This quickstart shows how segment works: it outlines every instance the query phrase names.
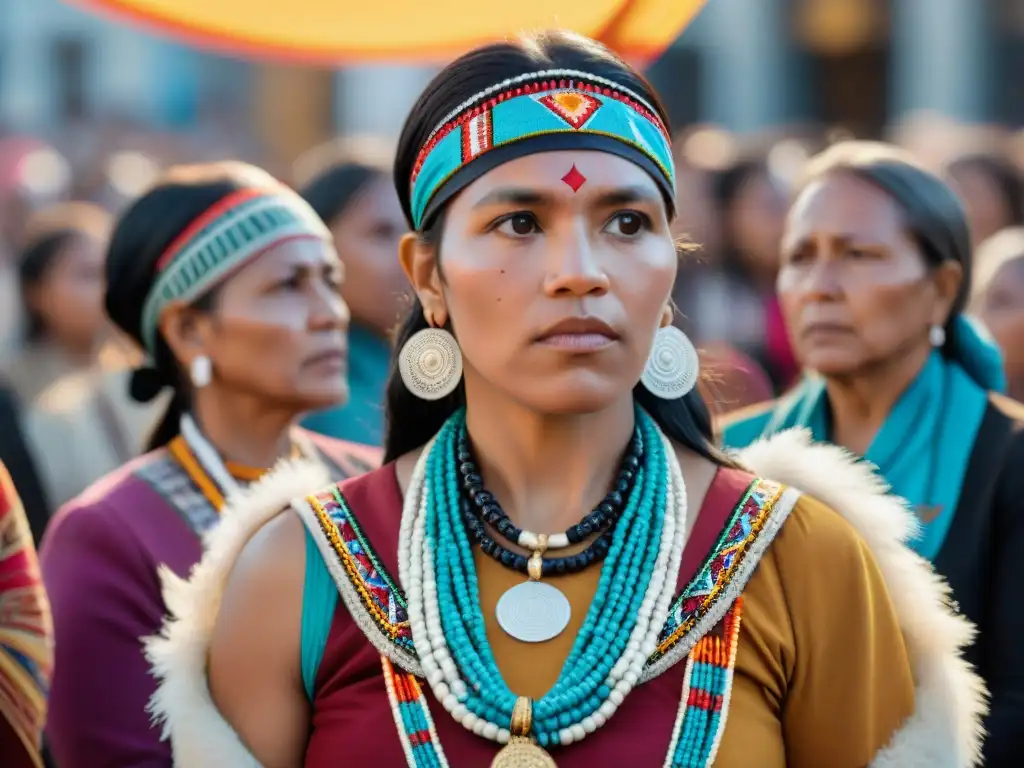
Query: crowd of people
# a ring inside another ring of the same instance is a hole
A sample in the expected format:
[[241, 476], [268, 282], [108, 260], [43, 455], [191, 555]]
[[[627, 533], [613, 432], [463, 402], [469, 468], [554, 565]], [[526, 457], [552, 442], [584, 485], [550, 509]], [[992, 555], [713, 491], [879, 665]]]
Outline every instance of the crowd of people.
[[657, 95], [633, 68], [584, 38], [556, 32], [478, 49], [444, 68], [412, 109], [397, 145], [369, 137], [329, 142], [275, 175], [246, 162], [198, 156], [186, 148], [133, 160], [140, 182], [71, 173], [42, 195], [38, 175], [79, 161], [33, 141], [0, 141], [8, 170], [0, 198], [0, 408], [0, 748], [12, 766], [329, 766], [343, 753], [352, 765], [452, 765], [893, 766], [950, 768], [1024, 765], [1024, 676], [1016, 601], [1024, 445], [1024, 176], [1008, 132], [944, 126], [871, 143], [806, 129], [751, 138], [702, 125], [673, 133]]

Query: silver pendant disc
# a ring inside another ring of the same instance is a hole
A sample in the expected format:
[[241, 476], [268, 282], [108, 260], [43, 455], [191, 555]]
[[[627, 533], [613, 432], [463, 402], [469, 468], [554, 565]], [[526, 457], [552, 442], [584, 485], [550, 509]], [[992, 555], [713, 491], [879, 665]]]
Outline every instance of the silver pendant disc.
[[536, 581], [528, 581], [517, 585], [504, 593], [498, 601], [496, 608], [496, 617], [499, 624], [508, 635], [523, 642], [534, 643], [547, 641], [559, 635], [568, 625], [571, 615], [571, 606], [568, 600], [560, 590], [548, 584]]

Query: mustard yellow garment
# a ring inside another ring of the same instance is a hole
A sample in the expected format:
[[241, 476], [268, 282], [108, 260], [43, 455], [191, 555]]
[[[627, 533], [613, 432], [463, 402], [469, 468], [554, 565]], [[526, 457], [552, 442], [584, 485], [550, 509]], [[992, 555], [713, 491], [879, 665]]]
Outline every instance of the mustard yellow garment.
[[[719, 768], [858, 768], [866, 765], [913, 711], [913, 682], [905, 646], [886, 587], [868, 546], [845, 520], [815, 499], [801, 497], [745, 589], [739, 649], [727, 727], [715, 765]], [[538, 698], [554, 685], [595, 593], [601, 570], [595, 567], [578, 574], [544, 579], [564, 591], [573, 608], [569, 629], [548, 643], [524, 644], [503, 633], [494, 617], [498, 597], [523, 578], [477, 550], [476, 560], [481, 602], [491, 649], [510, 690]]]

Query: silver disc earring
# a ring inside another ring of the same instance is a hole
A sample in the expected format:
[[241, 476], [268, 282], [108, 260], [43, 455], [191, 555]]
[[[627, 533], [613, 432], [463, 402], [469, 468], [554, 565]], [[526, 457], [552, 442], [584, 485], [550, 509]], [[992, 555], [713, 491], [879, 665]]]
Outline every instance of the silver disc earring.
[[946, 332], [942, 325], [935, 324], [930, 327], [929, 332], [929, 340], [932, 346], [936, 348], [940, 348], [944, 346], [946, 339]]
[[696, 349], [684, 332], [673, 326], [667, 326], [658, 330], [640, 381], [647, 390], [657, 397], [668, 400], [681, 398], [693, 389], [699, 378], [699, 357]]
[[463, 367], [461, 351], [455, 338], [445, 329], [427, 328], [418, 332], [408, 339], [399, 353], [399, 371], [406, 388], [414, 395], [425, 400], [438, 400], [452, 393], [457, 387], [462, 377]]
[[189, 367], [190, 379], [194, 388], [199, 389], [209, 385], [212, 380], [212, 362], [210, 358], [204, 355], [200, 355], [192, 360]]

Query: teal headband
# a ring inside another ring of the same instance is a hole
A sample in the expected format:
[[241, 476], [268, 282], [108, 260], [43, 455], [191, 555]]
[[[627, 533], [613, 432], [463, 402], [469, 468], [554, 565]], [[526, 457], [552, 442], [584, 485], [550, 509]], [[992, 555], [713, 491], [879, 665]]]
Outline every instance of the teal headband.
[[155, 355], [158, 323], [161, 313], [172, 301], [192, 302], [199, 298], [240, 266], [283, 240], [307, 236], [331, 240], [330, 231], [302, 198], [283, 187], [279, 189], [243, 189], [223, 199], [204, 213], [174, 241], [157, 263], [157, 275], [144, 303], [141, 321], [142, 337], [148, 354]]
[[654, 108], [638, 95], [610, 80], [574, 70], [547, 70], [507, 80], [467, 100], [432, 132], [416, 161], [411, 180], [411, 209], [414, 228], [420, 230], [447, 200], [485, 172], [513, 158], [538, 151], [569, 149], [595, 149], [617, 154], [638, 163], [654, 177], [669, 202], [675, 198], [675, 175], [671, 138]]

